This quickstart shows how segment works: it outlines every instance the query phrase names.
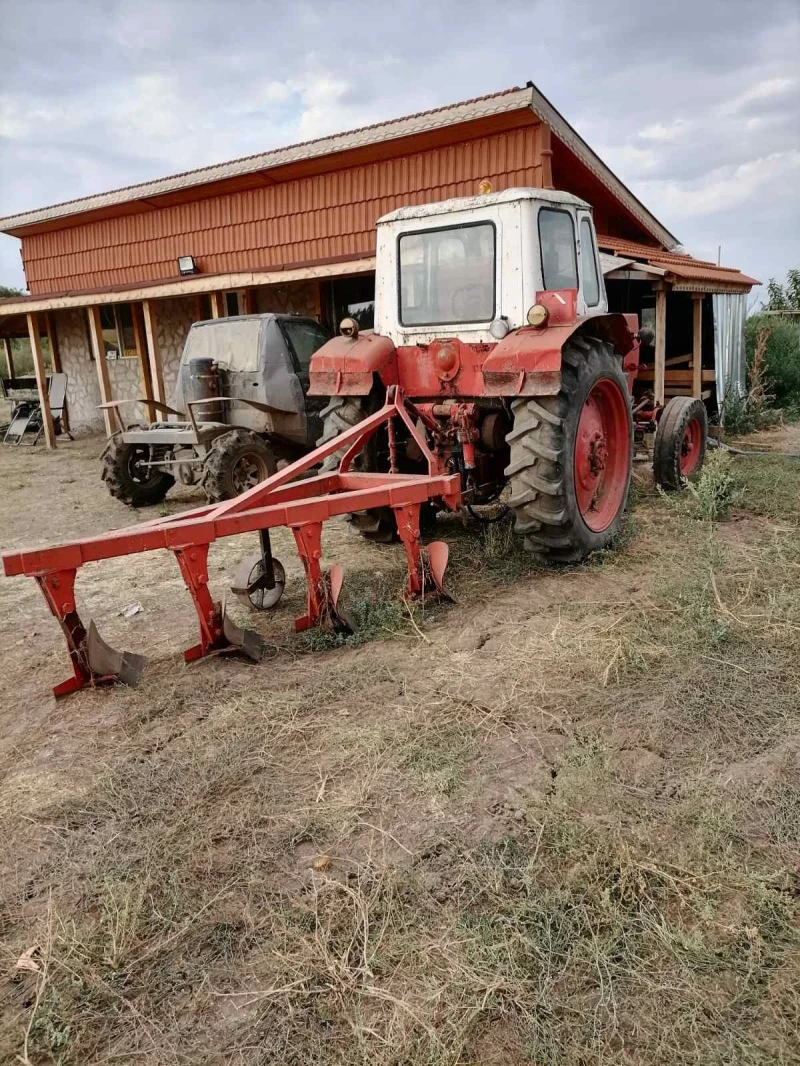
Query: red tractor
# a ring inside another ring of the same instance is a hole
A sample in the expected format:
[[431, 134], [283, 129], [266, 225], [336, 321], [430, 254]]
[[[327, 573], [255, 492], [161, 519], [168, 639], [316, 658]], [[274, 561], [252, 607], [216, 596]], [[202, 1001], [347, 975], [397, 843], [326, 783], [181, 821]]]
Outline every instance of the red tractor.
[[[663, 486], [677, 489], [703, 461], [707, 417], [702, 401], [675, 397], [662, 411], [646, 396], [634, 407], [632, 395], [639, 359], [640, 332], [636, 316], [609, 312], [590, 205], [570, 193], [522, 188], [400, 209], [378, 221], [375, 332], [360, 331], [356, 320], [344, 319], [340, 335], [315, 352], [310, 365], [310, 395], [328, 395], [322, 444], [380, 408], [388, 387], [395, 386], [414, 405], [431, 447], [449, 471], [461, 474], [462, 500], [468, 506], [494, 501], [508, 483], [516, 528], [528, 549], [560, 562], [574, 562], [609, 544], [620, 527], [630, 485], [635, 431], [656, 431], [655, 472]], [[417, 443], [403, 428], [397, 435], [385, 428], [374, 436], [359, 458], [361, 470], [413, 473], [425, 468]], [[391, 508], [354, 514], [354, 521], [370, 539], [391, 540], [395, 526]]]

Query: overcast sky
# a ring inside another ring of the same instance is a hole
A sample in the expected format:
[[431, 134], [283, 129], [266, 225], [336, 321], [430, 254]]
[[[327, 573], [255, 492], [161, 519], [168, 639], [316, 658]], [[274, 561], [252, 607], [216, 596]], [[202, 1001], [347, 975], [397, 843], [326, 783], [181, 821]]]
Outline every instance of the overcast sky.
[[[715, 259], [722, 244], [722, 262], [764, 280], [800, 265], [800, 0], [472, 0], [339, 2], [266, 0], [0, 0], [0, 216], [375, 122], [533, 81], [614, 171], [694, 256]], [[24, 285], [17, 240], [0, 238], [0, 284]]]

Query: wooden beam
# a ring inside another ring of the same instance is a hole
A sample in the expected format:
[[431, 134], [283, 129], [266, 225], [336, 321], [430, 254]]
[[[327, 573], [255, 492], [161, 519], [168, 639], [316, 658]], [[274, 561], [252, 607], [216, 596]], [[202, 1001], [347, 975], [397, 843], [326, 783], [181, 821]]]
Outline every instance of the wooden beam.
[[[147, 401], [154, 400], [152, 382], [144, 325], [142, 309], [138, 303], [132, 303], [131, 307], [133, 323], [135, 346], [139, 363], [139, 368], [143, 394]], [[157, 417], [155, 408], [150, 401], [147, 405], [147, 418], [150, 423], [154, 422]]]
[[[96, 365], [101, 398], [101, 403], [109, 403], [113, 400], [100, 316], [100, 307], [95, 305], [87, 308], [90, 338]], [[107, 409], [102, 409], [106, 432], [109, 437], [114, 433], [114, 420], [112, 412]]]
[[665, 382], [664, 377], [665, 373], [666, 331], [666, 307], [667, 293], [664, 288], [657, 288], [656, 294], [655, 343], [654, 386], [655, 402], [663, 405], [665, 397]]
[[248, 315], [252, 313], [252, 305], [251, 290], [246, 288], [237, 290], [239, 310], [239, 315]]
[[146, 300], [141, 303], [147, 346], [152, 396], [159, 403], [166, 404], [162, 363], [158, 335], [155, 307], [153, 301]]
[[39, 320], [35, 313], [27, 313], [27, 320], [30, 342], [32, 353], [46, 446], [51, 450], [56, 448], [56, 442], [54, 426], [49, 402], [47, 378], [44, 363]]
[[541, 177], [542, 189], [553, 189], [552, 162], [553, 155], [550, 125], [540, 120], [536, 130], [536, 145], [538, 152]]
[[700, 398], [702, 391], [702, 316], [703, 296], [699, 294], [693, 294], [693, 371], [692, 392], [693, 396]]
[[59, 373], [63, 372], [58, 341], [52, 314], [48, 311], [44, 315], [45, 331], [49, 342], [51, 353], [51, 369], [53, 373]]
[[3, 340], [5, 357], [9, 378], [15, 378], [13, 353], [12, 352], [11, 342], [8, 337], [4, 337]]
[[[694, 386], [695, 370], [691, 369], [667, 370], [664, 376], [666, 386], [673, 384], [680, 384], [688, 386]], [[637, 380], [648, 382], [654, 380], [654, 370], [650, 368], [642, 368], [637, 375]], [[716, 381], [716, 375], [714, 369], [702, 370], [701, 383], [707, 383]], [[695, 395], [700, 396], [700, 388]]]
[[209, 294], [210, 298], [212, 318], [217, 319], [225, 316], [226, 312], [225, 305], [225, 293], [216, 291]]

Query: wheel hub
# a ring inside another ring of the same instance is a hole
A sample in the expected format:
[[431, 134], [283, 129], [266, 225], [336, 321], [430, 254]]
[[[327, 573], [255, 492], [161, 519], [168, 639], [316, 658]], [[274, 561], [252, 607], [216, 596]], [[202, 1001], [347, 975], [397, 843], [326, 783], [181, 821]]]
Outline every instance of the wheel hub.
[[586, 398], [579, 419], [575, 441], [574, 468], [577, 503], [584, 522], [593, 532], [601, 532], [613, 522], [624, 501], [628, 481], [630, 448], [630, 433], [628, 400], [614, 380], [605, 378], [597, 381]]

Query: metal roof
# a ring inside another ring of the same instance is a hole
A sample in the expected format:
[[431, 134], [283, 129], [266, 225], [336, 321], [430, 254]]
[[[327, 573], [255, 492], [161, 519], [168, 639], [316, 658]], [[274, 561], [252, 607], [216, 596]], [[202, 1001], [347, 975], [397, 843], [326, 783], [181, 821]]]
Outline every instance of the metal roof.
[[619, 238], [598, 234], [598, 244], [601, 249], [609, 250], [622, 258], [619, 269], [624, 269], [623, 264], [638, 260], [665, 269], [674, 291], [702, 291], [706, 292], [747, 291], [754, 285], [760, 285], [759, 281], [742, 273], [737, 269], [720, 266], [711, 262], [696, 259], [683, 252], [671, 252]]
[[443, 201], [427, 204], [414, 205], [397, 209], [378, 218], [378, 224], [445, 214], [460, 210], [468, 210], [522, 200], [536, 200], [574, 206], [591, 210], [591, 205], [581, 198], [566, 192], [523, 187], [509, 189], [496, 193], [479, 194], [474, 196], [453, 198]]
[[668, 247], [675, 247], [679, 242], [644, 206], [611, 171], [535, 86], [530, 81], [525, 88], [515, 87], [507, 90], [322, 138], [181, 173], [175, 175], [0, 218], [0, 232], [17, 232], [29, 226], [156, 197], [226, 179], [246, 175], [300, 161], [322, 157], [520, 109], [531, 109], [660, 243]]

